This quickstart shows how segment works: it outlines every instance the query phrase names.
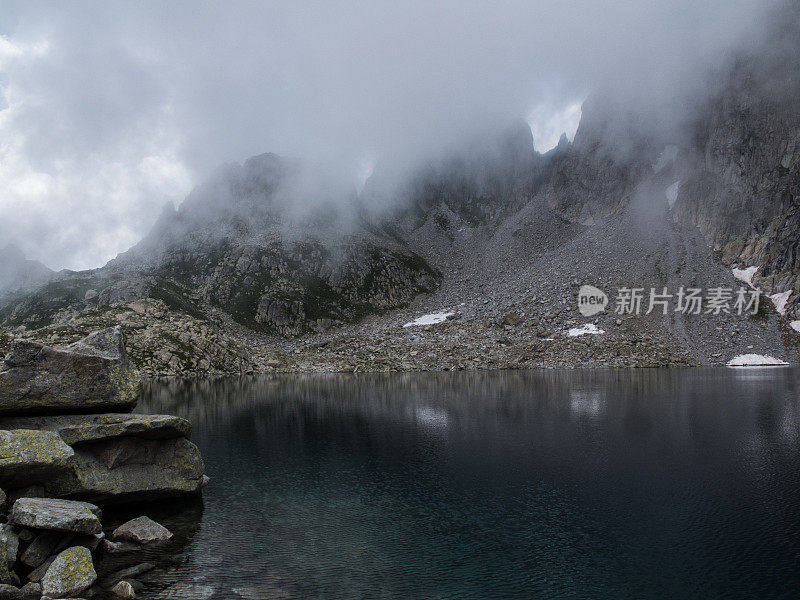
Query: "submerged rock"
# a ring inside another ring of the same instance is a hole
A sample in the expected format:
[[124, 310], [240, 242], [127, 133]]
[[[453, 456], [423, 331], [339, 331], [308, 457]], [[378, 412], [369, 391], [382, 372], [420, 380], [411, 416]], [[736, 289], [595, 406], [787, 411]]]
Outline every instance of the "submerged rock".
[[10, 516], [11, 522], [16, 525], [30, 528], [89, 534], [99, 534], [102, 529], [99, 517], [101, 513], [97, 506], [85, 502], [48, 498], [21, 498], [14, 503]]
[[139, 374], [131, 365], [124, 350], [124, 335], [118, 326], [93, 333], [78, 342], [63, 348], [50, 347], [34, 341], [15, 340], [0, 372], [0, 414], [14, 415], [121, 410], [132, 410], [136, 403], [136, 393], [139, 383]]
[[73, 463], [74, 452], [61, 438], [56, 432], [19, 429], [12, 431], [0, 431], [0, 484], [8, 488], [16, 488], [42, 482], [69, 471]]
[[146, 516], [142, 516], [131, 520], [118, 527], [111, 536], [112, 541], [126, 541], [144, 545], [149, 544], [166, 542], [172, 538], [173, 534], [166, 528]]
[[185, 583], [177, 583], [162, 591], [156, 596], [154, 600], [184, 600], [190, 598], [193, 600], [209, 600], [214, 594], [214, 588], [210, 586], [197, 584]]
[[78, 595], [89, 587], [96, 581], [97, 577], [89, 550], [82, 547], [72, 547], [60, 553], [50, 566], [42, 579], [42, 595], [57, 598], [64, 598]]
[[170, 415], [151, 415], [110, 413], [112, 414], [68, 415], [29, 417], [16, 417], [0, 419], [0, 428], [9, 430], [26, 429], [48, 430], [57, 432], [67, 445], [74, 445], [89, 442], [103, 441], [121, 437], [136, 437], [144, 439], [166, 439], [191, 436], [191, 423], [185, 419]]

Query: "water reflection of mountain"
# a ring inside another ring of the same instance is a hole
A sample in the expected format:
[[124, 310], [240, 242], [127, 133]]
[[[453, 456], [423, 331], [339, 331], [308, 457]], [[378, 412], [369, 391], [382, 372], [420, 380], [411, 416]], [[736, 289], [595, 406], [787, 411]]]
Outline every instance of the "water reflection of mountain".
[[[626, 437], [644, 439], [669, 436], [673, 443], [677, 437], [692, 445], [714, 437], [715, 432], [754, 428], [755, 436], [777, 436], [787, 443], [800, 439], [797, 370], [760, 371], [655, 369], [651, 370], [557, 370], [369, 375], [334, 374], [263, 377], [236, 377], [213, 380], [191, 379], [153, 380], [146, 385], [138, 411], [179, 414], [198, 426], [222, 430], [243, 415], [264, 414], [261, 409], [267, 409], [271, 419], [342, 419], [363, 421], [384, 420], [437, 429], [458, 426], [505, 427], [509, 424], [523, 426], [540, 435], [554, 434], [568, 421], [591, 430], [593, 422], [602, 421], [604, 430], [620, 429]], [[784, 397], [784, 403], [774, 403], [774, 399]], [[732, 399], [727, 403], [718, 401], [720, 397]]]

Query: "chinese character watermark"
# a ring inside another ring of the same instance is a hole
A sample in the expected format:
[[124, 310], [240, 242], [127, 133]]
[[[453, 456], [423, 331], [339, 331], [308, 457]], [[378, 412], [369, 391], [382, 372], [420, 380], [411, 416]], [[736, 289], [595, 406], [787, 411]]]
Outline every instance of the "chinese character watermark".
[[[642, 287], [623, 287], [618, 289], [614, 302], [613, 313], [620, 315], [660, 314], [665, 315], [675, 312], [690, 315], [720, 315], [724, 314], [753, 315], [758, 313], [760, 298], [762, 293], [760, 289], [717, 287], [705, 289], [693, 287], [681, 286], [672, 294], [667, 287], [646, 289]], [[583, 316], [592, 316], [605, 310], [609, 302], [608, 296], [601, 290], [593, 286], [585, 285], [580, 288], [578, 295], [578, 308]]]

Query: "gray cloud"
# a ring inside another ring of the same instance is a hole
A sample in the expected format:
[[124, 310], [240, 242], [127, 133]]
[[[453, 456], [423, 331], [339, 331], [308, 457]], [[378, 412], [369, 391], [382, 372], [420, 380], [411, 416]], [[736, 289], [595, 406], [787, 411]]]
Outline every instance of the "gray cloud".
[[177, 202], [218, 164], [269, 151], [319, 161], [356, 179], [370, 161], [421, 156], [466, 134], [522, 117], [544, 120], [534, 129], [554, 135], [569, 107], [600, 86], [659, 111], [679, 110], [704, 84], [706, 73], [732, 46], [752, 39], [768, 3], [756, 0], [572, 1], [561, 2], [448, 0], [437, 2], [97, 2], [43, 3], [4, 1], [0, 21], [0, 176], [0, 242], [17, 242], [29, 256], [56, 268], [98, 266], [139, 239], [157, 217], [165, 200]]

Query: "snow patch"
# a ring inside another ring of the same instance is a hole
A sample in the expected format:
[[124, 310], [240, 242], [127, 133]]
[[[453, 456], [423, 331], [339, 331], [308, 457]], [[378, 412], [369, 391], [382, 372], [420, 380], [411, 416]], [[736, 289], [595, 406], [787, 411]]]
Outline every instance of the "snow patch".
[[658, 173], [674, 161], [677, 157], [679, 149], [676, 145], [667, 145], [661, 153], [653, 167], [653, 172]]
[[591, 323], [587, 323], [582, 326], [575, 328], [570, 328], [567, 333], [567, 337], [576, 337], [588, 334], [595, 335], [602, 334], [606, 332], [600, 329], [595, 325]]
[[800, 320], [797, 320], [790, 322], [790, 326], [796, 331], [800, 332]]
[[666, 189], [665, 193], [667, 201], [669, 208], [673, 208], [678, 196], [681, 181], [679, 180], [672, 184]]
[[782, 366], [790, 364], [786, 362], [768, 355], [750, 354], [742, 354], [744, 355], [739, 355], [728, 361], [727, 366], [732, 367], [774, 366]]
[[752, 288], [754, 288], [752, 281], [753, 277], [760, 267], [757, 266], [751, 266], [743, 269], [733, 268], [732, 270], [733, 276], [737, 279], [747, 284]]
[[440, 312], [436, 313], [432, 313], [423, 315], [412, 321], [403, 325], [404, 328], [414, 326], [423, 326], [441, 323], [446, 321], [456, 314], [453, 312]]
[[781, 315], [785, 315], [786, 311], [786, 305], [791, 294], [793, 290], [789, 290], [784, 292], [770, 295], [769, 297], [773, 302], [775, 306], [777, 312]]

